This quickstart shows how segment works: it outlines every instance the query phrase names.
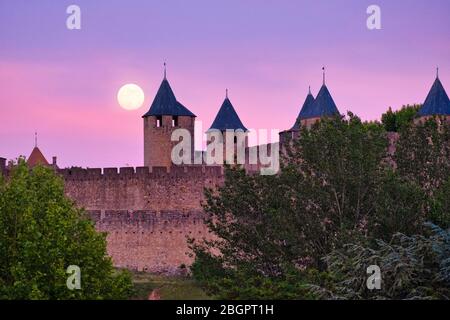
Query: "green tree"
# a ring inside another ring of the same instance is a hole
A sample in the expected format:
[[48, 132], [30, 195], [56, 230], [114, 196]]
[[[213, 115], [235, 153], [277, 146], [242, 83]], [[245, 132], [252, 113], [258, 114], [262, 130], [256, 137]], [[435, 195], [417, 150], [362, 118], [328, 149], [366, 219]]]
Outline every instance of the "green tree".
[[[106, 252], [105, 234], [96, 232], [93, 223], [82, 210], [75, 207], [72, 201], [65, 197], [63, 181], [50, 169], [39, 166], [30, 171], [23, 159], [19, 159], [7, 179], [0, 180], [0, 299], [118, 299], [127, 298], [131, 292], [131, 280], [128, 272], [116, 272]], [[68, 276], [66, 270], [69, 265], [79, 266], [81, 270], [81, 290], [68, 290], [66, 283]]]
[[386, 113], [382, 114], [382, 122], [385, 127], [386, 131], [391, 132], [396, 132], [398, 128], [397, 127], [397, 120], [396, 113], [393, 112], [391, 107], [390, 106], [388, 110]]
[[[272, 294], [280, 299], [281, 287], [285, 288], [285, 298], [305, 298], [307, 293], [301, 285], [310, 277], [299, 271], [299, 267], [306, 267], [321, 274], [326, 268], [321, 258], [333, 250], [356, 238], [364, 238], [366, 222], [369, 214], [375, 210], [374, 202], [377, 196], [377, 183], [384, 174], [387, 145], [386, 133], [382, 125], [376, 123], [366, 124], [351, 113], [348, 119], [336, 118], [322, 121], [310, 130], [303, 130], [298, 141], [289, 150], [280, 175], [270, 176], [246, 175], [243, 170], [236, 168], [226, 170], [224, 184], [216, 190], [206, 190], [206, 200], [204, 207], [207, 217], [205, 221], [210, 231], [216, 236], [215, 240], [191, 243], [192, 248], [196, 254], [196, 260], [192, 268], [193, 274], [212, 292], [222, 297], [249, 298], [252, 291], [258, 297], [267, 297]], [[257, 293], [250, 288], [262, 278], [266, 279], [266, 291]], [[299, 280], [299, 286], [288, 285], [294, 278]]]
[[[246, 175], [242, 169], [230, 168], [226, 171], [224, 184], [217, 189], [205, 191], [206, 199], [204, 206], [207, 217], [205, 221], [215, 238], [209, 241], [191, 241], [191, 247], [196, 255], [192, 270], [194, 277], [201, 282], [210, 293], [219, 297], [234, 299], [268, 298], [291, 299], [318, 298], [318, 292], [309, 290], [309, 284], [334, 290], [340, 284], [336, 279], [341, 271], [331, 268], [323, 257], [347, 248], [347, 244], [352, 243], [364, 248], [370, 248], [380, 241], [390, 241], [393, 236], [400, 232], [406, 237], [423, 235], [423, 221], [430, 219], [430, 203], [435, 203], [436, 215], [442, 216], [446, 209], [448, 189], [441, 188], [434, 202], [417, 179], [412, 179], [401, 170], [393, 170], [388, 151], [388, 134], [381, 123], [364, 123], [350, 112], [347, 118], [324, 119], [309, 129], [302, 129], [298, 140], [286, 146], [286, 157], [281, 161], [283, 170], [276, 176]], [[423, 148], [434, 149], [435, 145], [423, 144]], [[442, 171], [430, 171], [430, 176]]]
[[350, 113], [348, 119], [337, 118], [329, 120], [323, 120], [310, 130], [303, 129], [298, 140], [292, 148], [288, 150], [287, 164], [281, 175], [287, 175], [293, 177], [296, 182], [293, 189], [295, 217], [298, 221], [290, 223], [302, 232], [307, 248], [307, 255], [315, 260], [315, 266], [322, 270], [321, 257], [352, 239], [364, 236], [364, 225], [370, 215], [374, 212], [379, 186], [387, 166], [387, 143], [386, 132], [380, 123], [364, 123], [357, 117]]
[[432, 200], [432, 205], [430, 219], [432, 222], [445, 229], [450, 227], [450, 177], [448, 177], [447, 181], [442, 184], [440, 188], [436, 192], [434, 197]]
[[422, 189], [414, 182], [403, 179], [396, 173], [390, 170], [386, 170], [385, 174], [379, 183], [376, 189], [376, 196], [374, 200], [374, 208], [373, 213], [368, 216], [368, 226], [367, 231], [370, 239], [382, 239], [388, 242], [395, 233], [402, 233], [408, 235], [420, 234], [422, 231], [423, 224], [428, 217], [427, 212], [428, 198]]
[[397, 171], [400, 176], [408, 180], [416, 183], [431, 196], [450, 177], [450, 123], [440, 118], [433, 118], [421, 123], [405, 127], [400, 131], [400, 135], [396, 145], [396, 150], [394, 156], [394, 160], [397, 166]]
[[417, 115], [418, 110], [420, 109], [421, 105], [404, 105], [400, 110], [393, 112], [390, 106], [388, 111], [382, 115], [382, 122], [385, 127], [386, 131], [391, 132], [398, 132], [403, 128], [412, 124]]
[[[344, 248], [331, 252], [326, 258], [330, 273], [334, 275], [334, 285], [327, 288], [316, 285], [311, 286], [313, 292], [326, 299], [450, 299], [450, 230], [444, 230], [435, 225], [428, 223], [426, 225], [429, 230], [426, 234], [409, 236], [399, 233], [395, 234], [388, 242], [378, 240], [374, 246], [368, 247], [361, 244], [348, 244]], [[365, 284], [368, 278], [367, 267], [374, 265], [379, 266], [381, 273], [381, 288], [377, 290], [369, 290]]]

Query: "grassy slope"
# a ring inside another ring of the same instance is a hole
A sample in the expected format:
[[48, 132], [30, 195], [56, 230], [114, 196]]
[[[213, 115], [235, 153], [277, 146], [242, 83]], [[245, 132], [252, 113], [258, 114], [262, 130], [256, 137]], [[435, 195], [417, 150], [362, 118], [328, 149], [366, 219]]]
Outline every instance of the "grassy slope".
[[143, 300], [142, 299], [147, 300], [151, 292], [155, 289], [159, 289], [159, 293], [161, 296], [161, 300], [179, 300], [183, 299], [192, 300], [207, 300], [211, 299], [195, 282], [193, 279], [186, 277], [169, 277], [165, 276], [148, 274], [148, 273], [135, 272], [133, 275], [133, 281], [135, 293], [131, 299]]

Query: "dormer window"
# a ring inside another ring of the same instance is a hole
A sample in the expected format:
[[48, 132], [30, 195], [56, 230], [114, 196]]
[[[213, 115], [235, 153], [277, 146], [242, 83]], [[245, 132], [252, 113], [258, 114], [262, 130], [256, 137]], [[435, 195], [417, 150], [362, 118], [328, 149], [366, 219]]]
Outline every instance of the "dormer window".
[[178, 116], [173, 116], [172, 119], [172, 127], [177, 127], [178, 125]]
[[156, 127], [161, 127], [162, 125], [162, 116], [157, 116], [156, 119]]

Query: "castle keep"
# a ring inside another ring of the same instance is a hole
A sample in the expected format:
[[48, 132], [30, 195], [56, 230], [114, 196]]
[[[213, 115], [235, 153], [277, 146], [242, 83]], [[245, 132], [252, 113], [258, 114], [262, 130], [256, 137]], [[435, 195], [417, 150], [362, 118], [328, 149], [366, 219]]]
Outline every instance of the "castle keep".
[[[180, 128], [187, 129], [192, 138], [194, 135], [194, 127], [195, 115], [180, 103], [177, 100], [165, 75], [164, 78], [149, 110], [143, 117], [144, 123], [144, 165], [148, 167], [155, 167], [159, 166], [168, 167], [172, 166], [171, 153], [172, 148], [176, 143], [171, 141], [171, 137], [174, 130]], [[191, 155], [194, 156], [194, 145], [192, 142], [191, 147]]]
[[[178, 101], [165, 75], [163, 80], [149, 109], [143, 116], [144, 150], [144, 166], [135, 168], [73, 169], [58, 169], [55, 157], [50, 165], [36, 145], [27, 161], [31, 168], [37, 164], [53, 166], [65, 180], [66, 193], [77, 205], [86, 209], [95, 223], [97, 230], [107, 233], [107, 247], [115, 266], [142, 271], [176, 274], [183, 271], [192, 261], [192, 257], [188, 255], [187, 237], [199, 239], [210, 236], [203, 222], [202, 204], [204, 187], [214, 187], [223, 183], [223, 167], [218, 165], [173, 165], [171, 157], [172, 148], [177, 143], [170, 140], [175, 129], [185, 129], [193, 138], [195, 116], [190, 110]], [[329, 117], [340, 113], [325, 83], [325, 80], [316, 98], [309, 92], [292, 128], [280, 133], [280, 146], [297, 137], [301, 127], [309, 127], [324, 117]], [[418, 115], [418, 121], [437, 115], [446, 116], [450, 121], [450, 101], [438, 77], [437, 77]], [[227, 95], [207, 135], [215, 130], [229, 134], [229, 130], [238, 130], [248, 132]], [[0, 172], [7, 173], [6, 159], [0, 157]], [[259, 164], [253, 165], [246, 162], [245, 167], [247, 171], [257, 171]], [[230, 139], [224, 138], [224, 143], [233, 143], [234, 149], [239, 141], [234, 138]], [[189, 158], [193, 159], [197, 153], [192, 142]], [[245, 157], [252, 147], [248, 147], [247, 140], [244, 135]], [[269, 149], [275, 149], [275, 144], [268, 144]]]

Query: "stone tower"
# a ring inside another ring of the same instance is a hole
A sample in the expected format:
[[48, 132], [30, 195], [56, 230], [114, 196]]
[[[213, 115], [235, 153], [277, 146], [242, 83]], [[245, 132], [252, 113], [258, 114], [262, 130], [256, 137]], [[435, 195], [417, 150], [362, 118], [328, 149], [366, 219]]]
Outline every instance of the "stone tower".
[[280, 142], [282, 145], [288, 143], [293, 139], [297, 138], [301, 127], [304, 127], [308, 129], [323, 118], [329, 118], [340, 114], [338, 109], [325, 83], [325, 72], [324, 74], [323, 83], [315, 99], [310, 90], [297, 118], [294, 125], [291, 129], [280, 132]]
[[143, 115], [144, 129], [144, 166], [152, 167], [156, 166], [165, 167], [172, 167], [172, 161], [171, 156], [172, 148], [179, 142], [171, 142], [171, 136], [174, 131], [181, 128], [189, 131], [191, 139], [191, 160], [194, 153], [194, 124], [196, 116], [183, 105], [177, 101], [165, 74], [164, 78], [154, 99], [148, 112]]
[[340, 114], [338, 109], [325, 83], [324, 82], [316, 97], [311, 105], [301, 116], [300, 126], [305, 126], [309, 128], [322, 118], [331, 117], [335, 116]]
[[[248, 146], [248, 131], [241, 121], [231, 102], [228, 97], [228, 91], [225, 98], [210, 128], [206, 133], [209, 142], [216, 132], [220, 132], [222, 136], [223, 150], [223, 163], [234, 164], [236, 159], [243, 164], [245, 163], [245, 151]], [[227, 148], [233, 151], [233, 157], [230, 155], [227, 162], [226, 152]], [[238, 153], [238, 145], [242, 148], [239, 149], [242, 153]]]

